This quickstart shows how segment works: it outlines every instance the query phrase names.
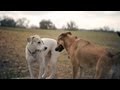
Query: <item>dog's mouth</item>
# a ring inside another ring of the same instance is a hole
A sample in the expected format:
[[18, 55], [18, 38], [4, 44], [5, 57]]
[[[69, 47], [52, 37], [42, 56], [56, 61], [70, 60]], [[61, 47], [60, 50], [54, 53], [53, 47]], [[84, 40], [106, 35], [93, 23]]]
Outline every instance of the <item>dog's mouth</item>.
[[41, 52], [41, 50], [37, 49], [33, 52]]
[[55, 52], [56, 51], [60, 52], [64, 50], [64, 47], [61, 45], [59, 45], [59, 46], [55, 48]]

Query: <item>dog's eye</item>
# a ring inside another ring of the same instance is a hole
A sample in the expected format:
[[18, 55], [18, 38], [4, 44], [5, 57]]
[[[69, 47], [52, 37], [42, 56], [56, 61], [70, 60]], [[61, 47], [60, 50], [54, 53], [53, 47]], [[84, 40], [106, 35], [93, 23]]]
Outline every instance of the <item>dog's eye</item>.
[[38, 42], [39, 45], [41, 42]]

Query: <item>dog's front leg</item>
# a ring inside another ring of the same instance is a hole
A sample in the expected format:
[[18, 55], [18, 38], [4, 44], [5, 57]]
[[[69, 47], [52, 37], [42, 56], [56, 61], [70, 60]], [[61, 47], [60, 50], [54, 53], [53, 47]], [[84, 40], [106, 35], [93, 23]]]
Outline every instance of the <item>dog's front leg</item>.
[[31, 62], [29, 59], [28, 64], [28, 68], [30, 73], [31, 79], [34, 79], [34, 75], [33, 75]]
[[42, 74], [42, 79], [45, 79], [47, 76], [47, 70], [45, 69], [43, 76]]
[[47, 77], [47, 73], [48, 67], [47, 67], [49, 60], [49, 58], [46, 58], [45, 61], [45, 68], [43, 76], [42, 74], [42, 79], [45, 79]]
[[73, 79], [78, 79], [77, 74], [78, 76], [79, 65], [75, 64], [73, 64]]
[[40, 64], [39, 69], [39, 74], [38, 79], [42, 79], [42, 76], [44, 72], [45, 68], [45, 58], [43, 56], [40, 61], [39, 59], [39, 66]]
[[84, 68], [80, 66], [79, 68], [80, 68], [79, 78], [83, 79], [82, 78], [82, 75], [84, 75], [83, 69]]

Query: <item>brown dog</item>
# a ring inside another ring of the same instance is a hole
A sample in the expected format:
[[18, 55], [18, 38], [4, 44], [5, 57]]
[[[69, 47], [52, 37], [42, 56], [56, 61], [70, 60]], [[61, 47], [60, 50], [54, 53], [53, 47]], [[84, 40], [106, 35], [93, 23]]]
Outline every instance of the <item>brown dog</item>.
[[65, 32], [67, 33], [63, 33], [58, 36], [58, 46], [55, 50], [60, 52], [65, 48], [68, 53], [69, 57], [71, 60], [73, 67], [73, 78], [77, 78], [78, 71], [80, 68], [80, 76], [82, 73], [82, 69], [86, 68], [85, 67], [89, 68], [95, 66], [96, 68], [95, 77], [93, 78], [97, 79], [104, 78], [104, 76], [110, 72], [112, 67], [113, 61], [113, 56], [115, 56], [111, 54], [107, 49], [100, 46], [98, 46], [86, 40], [81, 39], [76, 37], [77, 36], [73, 36], [71, 32]]

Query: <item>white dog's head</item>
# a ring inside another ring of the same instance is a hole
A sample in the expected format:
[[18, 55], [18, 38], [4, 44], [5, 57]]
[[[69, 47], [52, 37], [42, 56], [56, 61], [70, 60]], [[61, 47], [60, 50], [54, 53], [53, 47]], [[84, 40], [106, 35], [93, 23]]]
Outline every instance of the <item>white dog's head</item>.
[[28, 44], [28, 48], [33, 52], [38, 51], [44, 51], [48, 48], [44, 45], [44, 43], [41, 39], [39, 35], [34, 35], [32, 36], [31, 36], [28, 38], [27, 39], [29, 46]]

